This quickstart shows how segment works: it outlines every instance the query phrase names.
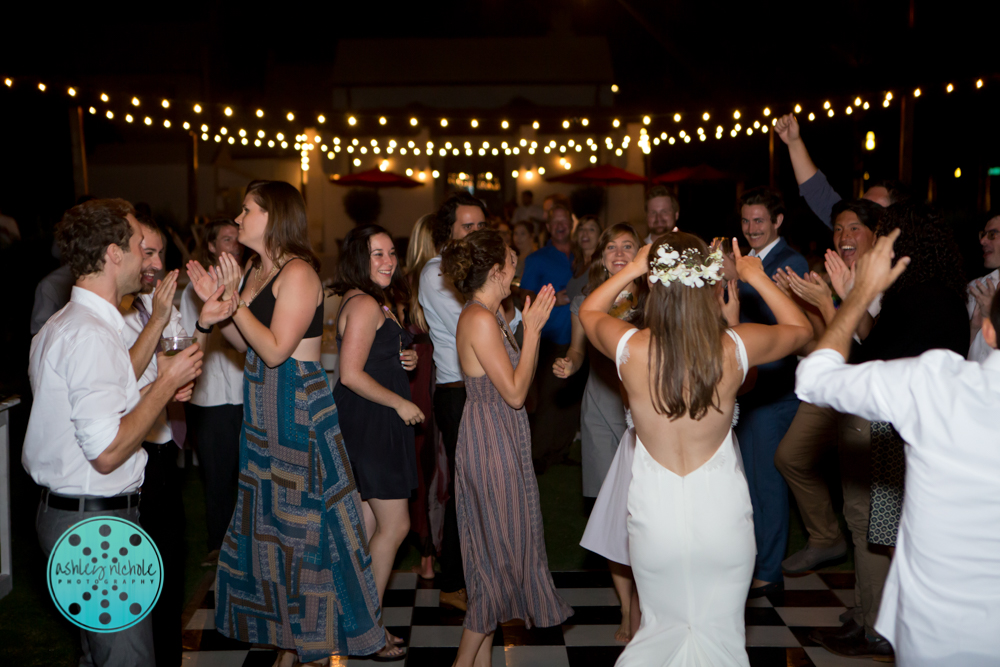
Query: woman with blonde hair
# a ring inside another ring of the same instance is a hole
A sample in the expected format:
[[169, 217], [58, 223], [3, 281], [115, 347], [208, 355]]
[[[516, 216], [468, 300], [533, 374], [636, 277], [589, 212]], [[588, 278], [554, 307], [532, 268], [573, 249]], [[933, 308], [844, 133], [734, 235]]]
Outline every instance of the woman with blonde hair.
[[241, 213], [236, 219], [239, 242], [255, 254], [242, 271], [234, 256], [222, 252], [219, 265], [207, 271], [194, 261], [187, 265], [197, 294], [205, 302], [195, 326], [203, 337], [218, 323], [229, 343], [246, 354], [244, 377], [244, 422], [240, 445], [239, 492], [236, 509], [222, 544], [217, 570], [215, 624], [220, 634], [243, 642], [275, 645], [281, 648], [275, 665], [286, 667], [296, 662], [328, 665], [331, 655], [368, 655], [383, 648], [387, 642], [363, 524], [362, 508], [339, 426], [337, 409], [320, 358], [324, 293], [316, 270], [318, 263], [309, 243], [305, 206], [301, 194], [287, 182], [255, 181], [248, 186]]
[[[753, 573], [756, 552], [750, 496], [731, 428], [736, 396], [749, 367], [785, 357], [809, 340], [813, 330], [801, 310], [767, 277], [758, 258], [735, 255], [739, 278], [757, 289], [776, 316], [777, 325], [741, 324], [729, 330], [723, 316], [717, 284], [722, 278], [722, 252], [709, 253], [702, 239], [686, 233], [668, 232], [641, 250], [630, 264], [594, 290], [580, 308], [580, 319], [589, 340], [606, 356], [613, 358], [626, 391], [635, 428], [635, 451], [619, 522], [626, 520], [629, 556], [640, 599], [641, 625], [619, 658], [617, 666], [749, 666], [745, 645], [744, 608]], [[637, 278], [650, 283], [642, 330], [608, 313], [619, 293]]]

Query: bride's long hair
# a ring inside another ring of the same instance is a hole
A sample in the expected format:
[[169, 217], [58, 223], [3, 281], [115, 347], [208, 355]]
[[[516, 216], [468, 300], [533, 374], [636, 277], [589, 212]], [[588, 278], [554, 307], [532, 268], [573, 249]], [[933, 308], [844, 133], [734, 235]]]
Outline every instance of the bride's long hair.
[[[673, 420], [688, 414], [693, 420], [699, 420], [712, 408], [721, 412], [717, 387], [723, 376], [723, 349], [721, 337], [727, 328], [712, 285], [690, 287], [678, 282], [659, 282], [651, 284], [645, 307], [645, 324], [651, 333], [649, 378], [652, 403], [655, 410]], [[657, 249], [664, 245], [680, 254], [689, 249], [702, 264], [709, 254], [706, 244], [696, 236], [681, 232], [667, 232], [654, 242], [649, 252], [650, 266], [657, 260]]]

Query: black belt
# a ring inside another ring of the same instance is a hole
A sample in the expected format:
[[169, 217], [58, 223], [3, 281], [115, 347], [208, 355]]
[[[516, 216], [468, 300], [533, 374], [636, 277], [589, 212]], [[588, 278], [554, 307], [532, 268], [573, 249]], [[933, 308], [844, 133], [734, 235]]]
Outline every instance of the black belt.
[[137, 491], [129, 494], [107, 497], [65, 496], [56, 494], [44, 488], [41, 499], [51, 508], [68, 511], [107, 511], [125, 509], [138, 506], [141, 493]]

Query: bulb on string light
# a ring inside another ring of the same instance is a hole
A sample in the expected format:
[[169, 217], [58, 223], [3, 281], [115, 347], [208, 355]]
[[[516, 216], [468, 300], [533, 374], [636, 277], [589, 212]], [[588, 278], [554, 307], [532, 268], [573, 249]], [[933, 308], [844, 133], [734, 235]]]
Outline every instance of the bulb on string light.
[[830, 109], [831, 105], [832, 104], [828, 101], [825, 101], [824, 104], [824, 109]]
[[613, 127], [617, 128], [620, 126], [620, 122], [617, 118], [613, 120]]
[[797, 113], [801, 113], [802, 109], [801, 105], [797, 104], [796, 104], [794, 108], [794, 112]]
[[152, 123], [152, 119], [149, 117], [145, 117], [143, 122], [148, 126], [150, 126]]
[[170, 103], [168, 99], [163, 99], [161, 102], [161, 106], [166, 109], [170, 107]]
[[355, 126], [357, 122], [356, 118], [353, 115], [348, 117], [348, 124], [351, 126]]
[[962, 173], [961, 168], [956, 168], [954, 172], [954, 176], [956, 179], [961, 177]]
[[651, 117], [647, 115], [645, 116], [644, 116], [642, 120], [643, 124], [648, 125], [651, 123]]
[[891, 101], [893, 98], [893, 96], [891, 92], [887, 92], [885, 96], [885, 98], [887, 101]]
[[200, 138], [204, 141], [208, 141], [209, 140], [209, 136], [207, 133], [203, 133]]
[[267, 144], [269, 148], [273, 148], [275, 145], [275, 144], [274, 140], [269, 140], [267, 143]]
[[538, 121], [537, 120], [532, 123], [532, 125], [533, 129], [538, 130], [540, 126]]
[[808, 120], [812, 121], [815, 120], [815, 114], [811, 112], [810, 113], [808, 116]]
[[611, 90], [614, 94], [615, 93], [619, 92], [619, 86], [616, 84], [612, 84], [611, 86]]
[[166, 119], [163, 121], [163, 125], [164, 127], [169, 129], [171, 127], [171, 123], [170, 120]]
[[869, 104], [866, 100], [861, 107], [866, 110], [869, 109]]
[[233, 111], [230, 107], [226, 107], [224, 111], [224, 113], [227, 117], [231, 117], [233, 113]]
[[361, 165], [361, 161], [359, 158], [355, 158], [353, 161], [354, 166], [356, 166], [356, 167]]
[[133, 116], [132, 118], [131, 114], [126, 114], [125, 119], [126, 122], [129, 123], [133, 122]]
[[245, 137], [246, 135], [246, 130], [241, 128], [238, 133], [241, 137]]
[[765, 107], [764, 111], [763, 109], [763, 114], [765, 117], [770, 116], [771, 112], [769, 108]]
[[502, 130], [503, 129], [507, 129], [509, 128], [509, 124], [507, 120], [503, 120], [501, 123]]
[[386, 117], [382, 116], [379, 119], [379, 124], [384, 126], [385, 125], [387, 124], [387, 120]]
[[182, 126], [184, 130], [189, 130], [190, 128], [191, 127], [189, 122], [185, 121]]
[[68, 88], [67, 92], [69, 96], [74, 97], [76, 96], [77, 92], [73, 87], [69, 87], [71, 88]]
[[920, 88], [916, 88], [913, 93], [913, 95], [915, 98], [920, 97], [922, 93]]
[[6, 78], [4, 79], [4, 83], [9, 89], [13, 84], [13, 80], [10, 78]]
[[741, 116], [740, 112], [738, 110], [734, 112], [733, 117], [734, 119], [738, 120]]
[[828, 117], [833, 117], [834, 115], [834, 111], [831, 107], [831, 109], [829, 109], [827, 113]]
[[226, 135], [228, 132], [227, 128], [226, 127], [222, 127], [220, 128], [220, 132], [222, 135]]
[[409, 122], [411, 126], [415, 126], [419, 123], [418, 122], [417, 118], [413, 117], [411, 117]]
[[982, 79], [978, 79], [976, 82], [976, 88], [979, 89], [983, 87], [984, 83]]
[[869, 131], [866, 133], [865, 148], [866, 150], [870, 151], [875, 149], [875, 135], [873, 131]]
[[568, 129], [570, 125], [570, 123], [567, 119], [562, 122], [562, 126], [564, 129]]
[[230, 145], [236, 144], [235, 143], [235, 137], [231, 136], [227, 140]]
[[201, 105], [196, 103], [193, 107], [193, 111], [196, 113], [201, 113], [202, 109]]
[[294, 117], [294, 113], [290, 112], [289, 111], [286, 115], [286, 119], [289, 121], [294, 121], [295, 115]]
[[589, 125], [589, 119], [587, 118], [582, 118], [581, 121], [581, 125], [585, 126], [585, 127]]
[[437, 178], [439, 178], [440, 174], [440, 172], [436, 169], [432, 171], [432, 177], [436, 179]]
[[418, 173], [418, 177], [420, 181], [426, 180], [426, 173], [423, 171], [422, 171]]
[[760, 125], [759, 121], [754, 121], [753, 127], [756, 129], [757, 129], [761, 126]]
[[100, 95], [100, 99], [104, 102], [108, 102], [109, 100], [109, 98], [107, 94], [103, 93]]
[[946, 85], [946, 92], [949, 93], [953, 92], [954, 88], [954, 85], [950, 83]]

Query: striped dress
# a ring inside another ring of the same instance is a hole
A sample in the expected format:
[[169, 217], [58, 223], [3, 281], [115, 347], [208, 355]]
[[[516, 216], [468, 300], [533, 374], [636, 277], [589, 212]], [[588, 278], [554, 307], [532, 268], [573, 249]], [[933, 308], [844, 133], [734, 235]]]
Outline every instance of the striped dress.
[[[530, 430], [526, 410], [511, 408], [485, 374], [480, 378], [465, 377], [467, 396], [460, 427], [456, 453], [456, 509], [468, 596], [464, 628], [479, 633], [491, 633], [500, 624], [513, 619], [523, 619], [527, 628], [559, 625], [574, 612], [557, 593], [547, 563], [537, 482], [533, 470]], [[512, 344], [513, 336], [501, 317], [497, 315], [498, 324], [503, 332], [504, 344], [511, 363], [516, 368], [520, 353]]]

